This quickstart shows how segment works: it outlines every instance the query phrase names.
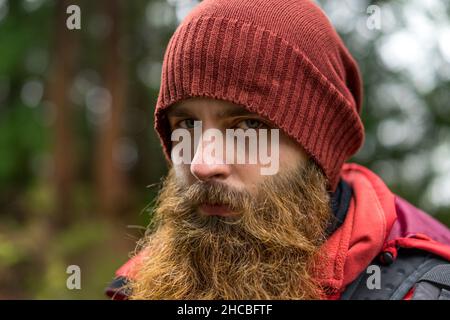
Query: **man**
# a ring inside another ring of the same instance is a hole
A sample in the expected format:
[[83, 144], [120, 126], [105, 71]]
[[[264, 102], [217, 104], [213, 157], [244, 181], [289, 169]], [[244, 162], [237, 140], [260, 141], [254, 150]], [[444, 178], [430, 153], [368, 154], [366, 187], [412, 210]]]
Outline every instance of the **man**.
[[[447, 228], [390, 191], [374, 173], [361, 166], [344, 162], [360, 149], [364, 139], [364, 129], [361, 121], [362, 85], [357, 65], [321, 10], [309, 0], [205, 0], [194, 9], [178, 28], [168, 44], [163, 63], [161, 88], [155, 112], [155, 127], [161, 139], [170, 169], [157, 201], [152, 223], [134, 258], [118, 270], [116, 279], [106, 292], [113, 298], [150, 299], [449, 299], [450, 233]], [[382, 282], [371, 279], [369, 270], [377, 270]], [[250, 142], [243, 145], [235, 143], [241, 135]], [[274, 167], [270, 174], [263, 174], [269, 165]], [[249, 148], [252, 140], [259, 151]]]

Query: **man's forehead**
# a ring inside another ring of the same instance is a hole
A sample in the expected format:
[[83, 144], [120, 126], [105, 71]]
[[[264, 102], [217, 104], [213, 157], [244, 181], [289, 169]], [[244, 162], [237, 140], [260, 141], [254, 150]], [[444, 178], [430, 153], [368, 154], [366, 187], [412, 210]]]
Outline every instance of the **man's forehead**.
[[202, 114], [206, 115], [207, 114], [218, 118], [238, 116], [251, 115], [257, 115], [249, 111], [241, 105], [226, 101], [217, 99], [207, 98], [190, 98], [178, 102], [173, 105], [169, 108], [167, 112], [168, 116], [200, 115]]

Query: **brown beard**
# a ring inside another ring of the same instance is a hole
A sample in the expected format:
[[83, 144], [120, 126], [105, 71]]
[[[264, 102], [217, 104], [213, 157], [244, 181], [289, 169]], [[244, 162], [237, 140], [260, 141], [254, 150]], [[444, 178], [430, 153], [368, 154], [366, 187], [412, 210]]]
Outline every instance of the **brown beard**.
[[[304, 167], [267, 178], [258, 188], [257, 195], [252, 195], [245, 191], [233, 190], [223, 184], [203, 182], [198, 182], [190, 186], [182, 185], [175, 177], [173, 170], [169, 172], [159, 195], [153, 221], [146, 236], [141, 240], [140, 246], [147, 250], [147, 254], [136, 270], [134, 280], [130, 283], [131, 299], [317, 299], [322, 297], [322, 290], [314, 280], [312, 272], [320, 247], [326, 239], [326, 229], [331, 217], [330, 200], [326, 187], [326, 179], [320, 169], [311, 161]], [[204, 203], [228, 205], [232, 210], [239, 213], [238, 217], [205, 216], [198, 213], [197, 208]]]

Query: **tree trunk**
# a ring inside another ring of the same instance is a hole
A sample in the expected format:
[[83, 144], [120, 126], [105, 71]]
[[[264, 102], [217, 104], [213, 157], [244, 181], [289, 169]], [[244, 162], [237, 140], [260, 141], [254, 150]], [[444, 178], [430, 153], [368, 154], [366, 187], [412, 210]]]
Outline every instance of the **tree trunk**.
[[126, 93], [127, 77], [125, 65], [122, 55], [124, 42], [122, 42], [121, 31], [121, 8], [118, 0], [105, 0], [102, 2], [104, 11], [111, 24], [110, 32], [105, 39], [104, 52], [106, 64], [104, 74], [106, 88], [111, 95], [111, 104], [106, 116], [107, 118], [102, 122], [98, 135], [96, 154], [96, 180], [98, 207], [100, 213], [108, 217], [118, 216], [122, 213], [128, 202], [127, 193], [127, 181], [125, 173], [118, 162], [116, 157], [119, 139], [121, 138], [124, 119], [124, 114], [126, 99]]
[[55, 210], [51, 224], [55, 227], [60, 228], [67, 225], [73, 212], [72, 194], [75, 175], [75, 167], [74, 156], [76, 153], [74, 149], [74, 135], [72, 129], [72, 111], [68, 97], [68, 93], [72, 82], [78, 44], [78, 38], [76, 34], [76, 30], [71, 31], [66, 28], [66, 20], [67, 18], [66, 9], [72, 2], [65, 0], [56, 2], [54, 47], [50, 75], [48, 82], [48, 98], [54, 107], [55, 113], [55, 120], [53, 126], [53, 153], [54, 173], [53, 178], [56, 201]]

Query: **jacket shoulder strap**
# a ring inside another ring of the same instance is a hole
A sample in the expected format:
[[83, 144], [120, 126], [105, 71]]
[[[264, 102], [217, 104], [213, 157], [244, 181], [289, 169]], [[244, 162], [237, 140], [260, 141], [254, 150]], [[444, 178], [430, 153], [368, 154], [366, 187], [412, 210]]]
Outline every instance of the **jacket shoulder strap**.
[[415, 300], [450, 300], [450, 263], [445, 264], [440, 264], [434, 267], [426, 273], [421, 277], [416, 285], [412, 299]]
[[[431, 283], [430, 279], [434, 279], [435, 282], [442, 280], [442, 269], [434, 267], [445, 266], [450, 266], [449, 262], [423, 250], [399, 248], [397, 258], [390, 264], [384, 264], [379, 261], [379, 258], [375, 259], [369, 267], [374, 266], [378, 267], [380, 271], [380, 286], [374, 288], [368, 284], [373, 273], [366, 270], [353, 282], [348, 286], [340, 298], [346, 300], [401, 300], [417, 283], [424, 282]], [[448, 274], [449, 279], [450, 281], [450, 274]]]

